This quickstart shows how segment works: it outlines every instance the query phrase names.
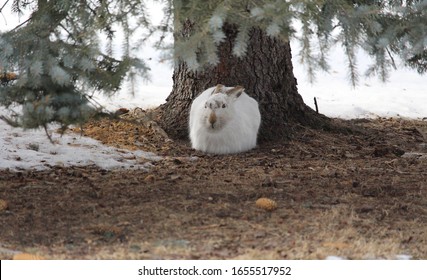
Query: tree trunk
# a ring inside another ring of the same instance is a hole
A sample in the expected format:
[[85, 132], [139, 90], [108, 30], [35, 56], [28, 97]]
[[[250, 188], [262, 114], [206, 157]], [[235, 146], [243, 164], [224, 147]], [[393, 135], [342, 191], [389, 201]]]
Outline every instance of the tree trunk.
[[317, 127], [326, 124], [328, 119], [322, 115], [317, 114], [310, 108], [303, 103], [302, 97], [298, 94], [297, 83], [293, 73], [290, 44], [270, 37], [258, 28], [251, 31], [247, 54], [242, 58], [238, 58], [232, 55], [233, 42], [237, 32], [232, 26], [226, 25], [224, 31], [228, 39], [219, 46], [220, 63], [216, 67], [200, 72], [194, 73], [183, 64], [178, 65], [174, 70], [173, 81], [173, 89], [165, 104], [161, 108], [162, 112], [160, 124], [172, 138], [186, 138], [188, 134], [188, 119], [190, 106], [193, 99], [204, 90], [217, 84], [222, 84], [229, 86], [242, 85], [247, 93], [259, 102], [262, 119], [259, 135], [259, 140], [275, 140], [289, 137], [294, 126], [299, 125]]

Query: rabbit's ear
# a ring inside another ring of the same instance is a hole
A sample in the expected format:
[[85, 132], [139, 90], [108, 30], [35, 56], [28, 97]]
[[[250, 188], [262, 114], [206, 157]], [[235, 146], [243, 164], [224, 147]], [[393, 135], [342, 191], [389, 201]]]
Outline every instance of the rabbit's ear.
[[219, 93], [221, 93], [223, 91], [224, 87], [224, 85], [220, 84], [218, 84], [215, 88], [211, 94], [212, 95]]
[[233, 88], [226, 91], [226, 93], [228, 96], [236, 98], [236, 99], [243, 93], [244, 89], [242, 86], [237, 86]]

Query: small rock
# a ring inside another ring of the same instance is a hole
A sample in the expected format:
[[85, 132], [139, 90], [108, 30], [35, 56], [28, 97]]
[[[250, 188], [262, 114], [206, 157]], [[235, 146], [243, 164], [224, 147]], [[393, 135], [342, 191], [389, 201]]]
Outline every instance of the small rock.
[[173, 181], [180, 179], [182, 177], [179, 175], [171, 175], [170, 179]]
[[125, 108], [118, 108], [120, 109], [116, 110], [115, 115], [117, 116], [125, 114], [129, 112], [129, 109]]
[[2, 199], [0, 199], [0, 211], [2, 211], [8, 209], [9, 206], [7, 201]]
[[263, 209], [267, 211], [273, 211], [277, 209], [277, 204], [274, 200], [266, 198], [259, 198], [255, 203], [257, 207]]
[[144, 180], [145, 182], [150, 183], [154, 182], [155, 180], [155, 176], [151, 174], [147, 176], [144, 178]]

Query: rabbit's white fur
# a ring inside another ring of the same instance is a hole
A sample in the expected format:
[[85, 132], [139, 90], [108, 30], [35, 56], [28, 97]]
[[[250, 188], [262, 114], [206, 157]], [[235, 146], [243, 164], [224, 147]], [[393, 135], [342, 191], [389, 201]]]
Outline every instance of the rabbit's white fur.
[[215, 154], [223, 154], [244, 152], [253, 148], [256, 146], [257, 136], [261, 121], [261, 117], [257, 101], [245, 93], [243, 88], [239, 86], [235, 87], [226, 87], [218, 84], [218, 86], [210, 88], [201, 93], [193, 102], [191, 106], [189, 121], [190, 140], [193, 148], [205, 152]]

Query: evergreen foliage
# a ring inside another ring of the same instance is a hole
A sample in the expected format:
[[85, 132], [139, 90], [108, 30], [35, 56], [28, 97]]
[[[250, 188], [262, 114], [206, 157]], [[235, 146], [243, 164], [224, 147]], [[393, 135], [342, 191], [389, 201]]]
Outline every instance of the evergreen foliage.
[[[361, 48], [373, 57], [373, 62], [365, 75], [377, 75], [386, 81], [391, 68], [396, 67], [393, 56], [397, 56], [420, 73], [427, 72], [427, 0], [389, 0], [385, 1], [369, 0], [225, 0], [171, 0], [155, 1], [164, 3], [165, 17], [159, 26], [152, 26], [147, 17], [146, 0], [4, 0], [11, 3], [15, 13], [31, 13], [30, 18], [10, 31], [0, 34], [0, 106], [22, 105], [22, 111], [12, 117], [2, 117], [10, 123], [27, 128], [43, 127], [52, 122], [58, 122], [64, 126], [82, 122], [88, 117], [92, 110], [89, 101], [90, 92], [102, 92], [111, 94], [119, 89], [124, 79], [147, 74], [148, 69], [144, 62], [132, 56], [133, 46], [130, 39], [139, 30], [144, 30], [141, 43], [158, 30], [161, 34], [156, 46], [160, 48], [168, 47], [163, 40], [169, 32], [176, 34], [172, 53], [176, 62], [185, 62], [193, 71], [218, 64], [218, 45], [228, 39], [223, 27], [228, 24], [237, 30], [232, 52], [236, 57], [243, 57], [247, 52], [250, 33], [253, 28], [261, 28], [269, 35], [280, 40], [297, 40], [301, 43], [300, 58], [308, 66], [308, 74], [314, 79], [317, 69], [328, 70], [328, 57], [330, 48], [338, 43], [343, 47], [348, 60], [349, 78], [355, 86], [359, 76], [356, 53]], [[119, 59], [115, 58], [110, 44], [119, 30], [125, 35], [123, 56]], [[111, 42], [103, 52], [99, 39], [101, 34]], [[192, 24], [191, 34], [187, 34], [182, 27], [186, 24]], [[10, 73], [16, 73], [14, 79], [6, 80]], [[0, 14], [5, 6], [0, 5]]]
[[[102, 91], [107, 94], [111, 94], [119, 89], [125, 77], [137, 74], [147, 77], [148, 69], [143, 61], [131, 56], [131, 47], [128, 40], [138, 25], [152, 31], [145, 14], [145, 7], [143, 1], [109, 0], [105, 1], [43, 0], [34, 1], [20, 0], [13, 0], [12, 7], [14, 13], [31, 13], [29, 19], [8, 32], [0, 33], [0, 70], [5, 78], [7, 73], [17, 73], [17, 81], [3, 82], [0, 88], [0, 104], [8, 107], [21, 106], [22, 110], [2, 119], [12, 125], [27, 128], [46, 127], [48, 123], [56, 122], [65, 127], [69, 124], [83, 123], [94, 110], [90, 103], [90, 93]], [[111, 49], [103, 51], [99, 41], [100, 34], [106, 36], [111, 42], [119, 28], [126, 34], [124, 55], [119, 59], [115, 58]]]
[[349, 77], [353, 85], [357, 84], [359, 76], [356, 57], [356, 52], [361, 48], [374, 58], [372, 63], [365, 75], [377, 75], [385, 82], [391, 69], [396, 67], [393, 56], [398, 56], [410, 66], [416, 68], [420, 74], [427, 71], [427, 0], [390, 0], [386, 1], [368, 0], [320, 0], [306, 1], [296, 0], [278, 1], [274, 0], [230, 1], [211, 0], [207, 1], [197, 1], [175, 0], [175, 6], [179, 10], [175, 11], [176, 19], [175, 30], [179, 31], [183, 21], [187, 20], [196, 23], [192, 34], [175, 42], [175, 54], [178, 59], [186, 62], [189, 67], [195, 70], [217, 62], [213, 44], [217, 45], [226, 38], [221, 27], [226, 23], [235, 26], [239, 31], [234, 43], [233, 55], [242, 56], [246, 54], [248, 34], [251, 28], [262, 28], [269, 35], [285, 41], [296, 39], [302, 44], [299, 53], [302, 61], [307, 66], [309, 76], [314, 79], [316, 71], [320, 69], [327, 71], [329, 69], [327, 56], [332, 45], [339, 44], [343, 47], [348, 61]]

